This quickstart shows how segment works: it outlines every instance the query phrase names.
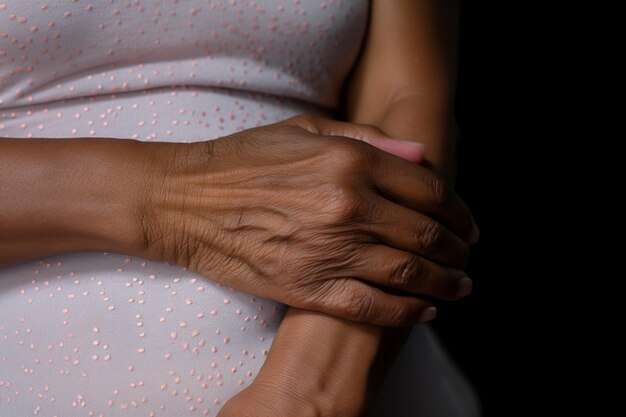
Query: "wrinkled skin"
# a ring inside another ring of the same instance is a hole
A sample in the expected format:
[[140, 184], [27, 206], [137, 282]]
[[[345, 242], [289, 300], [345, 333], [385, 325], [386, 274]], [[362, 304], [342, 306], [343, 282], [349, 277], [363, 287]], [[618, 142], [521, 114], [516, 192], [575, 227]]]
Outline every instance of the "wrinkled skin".
[[398, 326], [417, 322], [431, 303], [416, 296], [452, 300], [468, 294], [472, 284], [462, 270], [468, 259], [468, 242], [474, 238], [476, 231], [469, 211], [445, 182], [426, 169], [376, 148], [363, 140], [384, 149], [410, 153], [375, 128], [308, 117], [297, 117], [277, 124], [245, 131], [218, 140], [175, 147], [166, 156], [161, 175], [153, 181], [142, 213], [146, 255], [179, 263], [221, 283], [296, 307], [323, 312], [333, 316], [377, 325]]

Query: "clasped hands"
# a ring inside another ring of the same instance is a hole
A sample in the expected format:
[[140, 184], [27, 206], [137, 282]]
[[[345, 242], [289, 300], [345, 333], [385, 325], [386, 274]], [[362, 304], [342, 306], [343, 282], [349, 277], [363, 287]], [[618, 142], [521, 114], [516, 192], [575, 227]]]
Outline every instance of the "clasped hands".
[[277, 124], [251, 129], [212, 141], [176, 146], [159, 157], [166, 161], [149, 188], [149, 197], [141, 212], [146, 255], [182, 264], [220, 283], [303, 309], [319, 311], [336, 317], [383, 326], [402, 326], [433, 319], [432, 299], [456, 300], [470, 293], [472, 283], [463, 270], [468, 262], [469, 244], [478, 239], [478, 231], [469, 210], [446, 182], [418, 163], [423, 157], [423, 148], [415, 144], [391, 139], [377, 128], [305, 116], [299, 116]]
[[[163, 146], [157, 154], [157, 169], [147, 187], [145, 203], [140, 209], [144, 255], [184, 265], [217, 282], [302, 309], [318, 311], [337, 318], [384, 326], [403, 326], [431, 320], [436, 315], [432, 300], [456, 300], [471, 293], [472, 283], [463, 271], [468, 261], [470, 244], [478, 240], [478, 230], [468, 209], [445, 181], [420, 164], [424, 157], [424, 148], [418, 144], [392, 139], [377, 128], [305, 116], [299, 116], [277, 124], [251, 129], [212, 141], [183, 145]], [[220, 417], [251, 417], [260, 415], [259, 405], [267, 394], [277, 392], [256, 381], [250, 387], [229, 401], [220, 413]], [[274, 399], [271, 406], [283, 415], [318, 415], [312, 402], [294, 401], [290, 393]], [[361, 402], [357, 401], [347, 415], [357, 415]], [[273, 370], [281, 374], [282, 365]]]

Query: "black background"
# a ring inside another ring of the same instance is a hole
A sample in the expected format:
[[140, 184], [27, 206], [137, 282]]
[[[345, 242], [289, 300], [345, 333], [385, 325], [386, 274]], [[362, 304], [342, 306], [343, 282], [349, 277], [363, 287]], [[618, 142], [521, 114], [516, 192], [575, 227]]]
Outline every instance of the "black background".
[[[600, 411], [622, 398], [611, 390], [621, 386], [596, 373], [622, 374], [619, 357], [609, 352], [614, 343], [603, 339], [624, 326], [610, 322], [622, 316], [610, 309], [623, 309], [623, 302], [609, 300], [608, 294], [623, 298], [608, 282], [622, 276], [611, 263], [623, 259], [610, 253], [612, 247], [623, 253], [619, 227], [620, 215], [612, 212], [611, 192], [623, 195], [623, 180], [613, 189], [621, 165], [607, 159], [608, 153], [619, 159], [623, 154], [610, 145], [624, 131], [610, 124], [615, 120], [602, 94], [615, 95], [617, 83], [611, 76], [610, 49], [610, 14], [585, 7], [527, 3], [461, 1], [461, 26], [459, 76], [456, 115], [462, 133], [456, 189], [470, 207], [481, 230], [481, 241], [473, 247], [468, 274], [474, 281], [474, 293], [464, 301], [439, 306], [439, 314], [433, 324], [446, 347], [479, 392], [485, 416], [534, 415], [610, 415], [624, 407], [617, 401], [610, 412]], [[593, 21], [603, 26], [597, 39], [590, 35], [596, 31], [572, 29], [581, 22]], [[617, 246], [606, 237], [610, 235], [618, 238]], [[599, 96], [591, 98], [587, 91], [597, 91]]]
[[465, 300], [439, 306], [439, 314], [433, 325], [449, 352], [476, 388], [480, 397], [485, 416], [509, 414], [511, 404], [504, 408], [514, 367], [506, 354], [510, 341], [510, 329], [502, 325], [506, 311], [500, 303], [510, 298], [510, 285], [520, 271], [515, 271], [510, 254], [520, 227], [509, 214], [513, 205], [510, 190], [502, 187], [507, 177], [514, 173], [520, 153], [516, 151], [514, 140], [509, 133], [515, 130], [515, 126], [507, 126], [503, 119], [508, 105], [496, 91], [504, 89], [515, 81], [507, 78], [501, 50], [503, 32], [496, 31], [489, 16], [494, 16], [493, 10], [481, 10], [478, 2], [461, 2], [461, 35], [458, 88], [456, 114], [462, 135], [459, 150], [459, 166], [456, 189], [470, 207], [481, 230], [481, 239], [472, 249], [472, 259], [467, 273], [474, 281], [474, 293]]

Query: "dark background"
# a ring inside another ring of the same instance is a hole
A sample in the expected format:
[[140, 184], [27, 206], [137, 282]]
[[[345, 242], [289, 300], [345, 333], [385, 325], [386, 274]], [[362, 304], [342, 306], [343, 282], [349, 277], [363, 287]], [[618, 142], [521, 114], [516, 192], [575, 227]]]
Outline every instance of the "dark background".
[[456, 189], [470, 207], [481, 232], [481, 239], [473, 248], [468, 274], [474, 281], [474, 293], [465, 300], [440, 306], [438, 317], [432, 324], [450, 353], [478, 391], [485, 416], [509, 414], [511, 404], [506, 405], [507, 391], [511, 391], [510, 380], [514, 375], [514, 358], [507, 357], [511, 329], [501, 324], [506, 322], [507, 307], [503, 307], [510, 298], [512, 285], [520, 271], [516, 271], [511, 249], [522, 226], [516, 223], [510, 214], [516, 203], [511, 200], [511, 191], [501, 186], [515, 171], [520, 152], [516, 152], [514, 139], [509, 135], [517, 126], [503, 126], [508, 104], [500, 99], [497, 90], [504, 90], [516, 80], [506, 80], [506, 72], [501, 49], [503, 32], [495, 31], [489, 16], [494, 16], [493, 10], [481, 10], [479, 2], [461, 2], [460, 58], [456, 114], [462, 134], [459, 151], [459, 166]]
[[[456, 189], [470, 207], [481, 230], [481, 239], [473, 248], [468, 274], [474, 281], [474, 293], [464, 301], [439, 306], [439, 313], [433, 324], [446, 347], [479, 392], [485, 417], [551, 415], [611, 415], [622, 409], [620, 384], [606, 378], [605, 374], [622, 376], [623, 348], [620, 344], [618, 357], [609, 351], [615, 344], [605, 338], [621, 334], [623, 312], [623, 295], [609, 284], [623, 275], [614, 264], [624, 256], [619, 223], [623, 217], [613, 211], [612, 190], [622, 196], [621, 165], [606, 156], [622, 157], [622, 153], [604, 143], [615, 143], [614, 137], [623, 137], [623, 129], [613, 127], [612, 105], [607, 105], [603, 94], [616, 95], [616, 83], [611, 75], [611, 32], [610, 14], [583, 7], [512, 2], [484, 2], [461, 0], [460, 58], [456, 115], [462, 133]], [[593, 21], [602, 26], [598, 40], [590, 35], [594, 31], [573, 29], [582, 21]], [[599, 95], [590, 100], [592, 90]], [[612, 255], [615, 248], [623, 255]], [[609, 300], [612, 294], [621, 301]]]
[[[602, 387], [602, 378], [587, 376], [583, 364], [609, 355], [605, 352], [596, 356], [582, 346], [591, 343], [604, 350], [607, 345], [597, 341], [598, 323], [620, 315], [606, 314], [609, 304], [622, 309], [623, 303], [610, 303], [597, 295], [591, 283], [603, 276], [614, 277], [615, 273], [606, 275], [598, 268], [610, 258], [605, 240], [586, 237], [590, 230], [617, 232], [617, 226], [598, 226], [603, 221], [614, 223], [620, 217], [609, 213], [610, 199], [598, 196], [603, 182], [619, 176], [598, 177], [594, 164], [616, 167], [596, 155], [605, 150], [597, 132], [589, 136], [585, 126], [596, 121], [588, 114], [570, 110], [585, 102], [579, 90], [596, 87], [597, 78], [589, 77], [574, 91], [567, 75], [578, 67], [562, 60], [566, 47], [578, 48], [579, 43], [563, 28], [555, 29], [553, 17], [562, 13], [515, 2], [491, 2], [461, 1], [460, 55], [456, 113], [461, 133], [456, 189], [471, 209], [481, 232], [481, 239], [473, 248], [468, 274], [474, 281], [474, 294], [460, 302], [440, 305], [433, 325], [449, 352], [476, 388], [481, 399], [485, 417], [517, 415], [577, 415], [584, 411], [583, 403], [590, 402], [594, 410], [586, 415], [611, 415], [595, 410], [605, 402], [594, 399], [590, 386]], [[602, 101], [589, 101], [590, 106], [604, 112], [606, 107]], [[549, 27], [556, 39], [547, 34], [543, 27]], [[602, 302], [602, 307], [589, 307], [595, 302]], [[602, 256], [591, 254], [596, 246]], [[588, 139], [594, 146], [581, 146]], [[610, 152], [621, 158], [621, 152]]]

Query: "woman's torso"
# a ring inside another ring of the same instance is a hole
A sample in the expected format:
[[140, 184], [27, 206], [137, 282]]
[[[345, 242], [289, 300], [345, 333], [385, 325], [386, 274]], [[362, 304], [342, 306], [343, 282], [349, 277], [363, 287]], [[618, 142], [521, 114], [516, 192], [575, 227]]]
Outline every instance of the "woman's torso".
[[[321, 2], [302, 0], [249, 1], [245, 0], [72, 0], [50, 1], [0, 0], [0, 136], [22, 138], [104, 137], [150, 141], [187, 142], [213, 139], [244, 129], [279, 121], [300, 113], [326, 113], [336, 108], [342, 83], [357, 55], [365, 30], [368, 8], [365, 0], [332, 0]], [[225, 401], [252, 381], [264, 360], [285, 309], [277, 303], [224, 287], [179, 267], [117, 254], [75, 253], [0, 269], [0, 415], [152, 416], [215, 415]]]
[[[188, 142], [213, 139], [244, 129], [279, 121], [300, 113], [328, 114], [337, 108], [341, 87], [357, 56], [366, 30], [368, 4], [367, 0], [88, 0], [0, 0], [0, 137], [88, 138], [103, 137], [149, 141]], [[0, 270], [0, 416], [147, 416], [216, 415], [224, 402], [252, 381], [263, 362], [285, 309], [280, 304], [218, 285], [185, 269], [159, 262], [107, 253], [77, 253], [36, 260]]]
[[366, 0], [331, 0], [323, 2], [298, 0], [251, 1], [245, 0], [66, 0], [59, 1], [0, 0], [0, 135], [14, 137], [113, 137], [177, 142], [212, 139], [239, 130], [276, 121], [300, 112], [316, 112], [337, 106], [341, 86], [357, 55], [365, 30], [368, 7]]

